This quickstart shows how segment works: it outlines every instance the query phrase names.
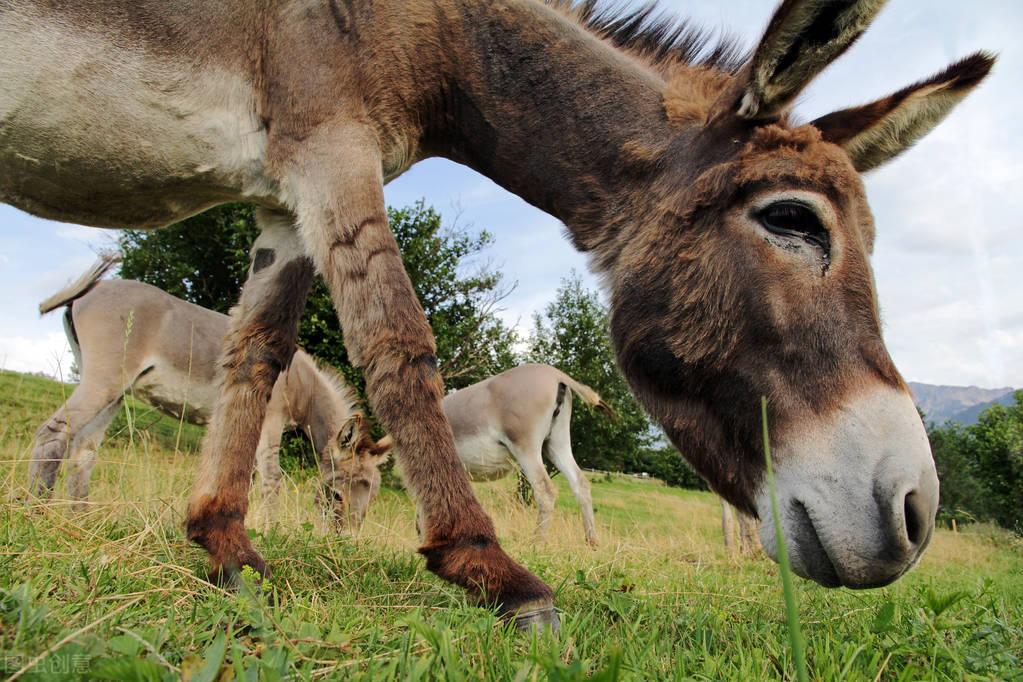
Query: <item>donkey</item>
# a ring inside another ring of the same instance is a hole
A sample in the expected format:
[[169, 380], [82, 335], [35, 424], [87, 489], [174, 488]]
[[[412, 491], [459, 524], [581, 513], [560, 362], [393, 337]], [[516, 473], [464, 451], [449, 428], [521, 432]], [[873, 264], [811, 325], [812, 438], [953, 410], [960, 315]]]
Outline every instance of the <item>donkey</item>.
[[[196, 424], [207, 424], [218, 394], [218, 351], [229, 324], [228, 317], [174, 297], [153, 286], [130, 280], [99, 280], [119, 259], [106, 255], [81, 277], [39, 305], [43, 314], [64, 306], [64, 327], [82, 378], [68, 400], [38, 429], [30, 467], [30, 488], [42, 497], [51, 494], [61, 462], [68, 456], [71, 467], [67, 484], [70, 499], [80, 502], [86, 499], [97, 451], [110, 422], [128, 390], [168, 415]], [[267, 408], [257, 454], [265, 497], [272, 508], [280, 486], [281, 472], [278, 455], [283, 428], [296, 425], [308, 434], [315, 448], [325, 494], [338, 526], [358, 530], [380, 482], [379, 465], [387, 458], [388, 445], [373, 441], [354, 394], [340, 376], [319, 365], [307, 354], [297, 349], [290, 367], [279, 375]]]
[[453, 430], [457, 454], [472, 480], [483, 481], [497, 480], [514, 471], [516, 463], [530, 482], [538, 508], [537, 536], [544, 535], [553, 513], [556, 490], [543, 462], [544, 454], [565, 477], [580, 507], [586, 540], [592, 547], [598, 543], [589, 483], [572, 454], [570, 430], [573, 394], [613, 418], [613, 412], [594, 390], [578, 382], [563, 372], [549, 365], [524, 364], [444, 396], [442, 405]]
[[[81, 0], [0, 0], [0, 199], [43, 217], [98, 226], [160, 227], [225, 201], [244, 200], [260, 206], [256, 258], [223, 346], [224, 379], [187, 516], [187, 535], [210, 552], [213, 579], [229, 578], [243, 564], [266, 570], [243, 528], [254, 455], [273, 384], [293, 353], [297, 322], [315, 270], [325, 275], [351, 358], [365, 373], [371, 405], [393, 439], [425, 523], [426, 567], [527, 625], [556, 622], [551, 588], [504, 553], [460, 463], [441, 403], [444, 394], [433, 338], [387, 223], [382, 185], [425, 157], [442, 156], [467, 165], [561, 221], [608, 287], [616, 359], [638, 399], [716, 491], [772, 528], [760, 436], [759, 400], [765, 395], [788, 553], [795, 572], [829, 586], [872, 587], [892, 582], [917, 563], [932, 534], [939, 487], [924, 428], [883, 342], [871, 265], [875, 231], [860, 175], [898, 155], [941, 121], [989, 72], [995, 59], [981, 52], [880, 100], [799, 124], [790, 111], [802, 89], [864, 32], [884, 0], [783, 0], [748, 55], [729, 44], [710, 45], [700, 30], [658, 15], [653, 5], [634, 11], [601, 10], [595, 0], [261, 0]], [[766, 551], [776, 557], [774, 537], [761, 530]]]

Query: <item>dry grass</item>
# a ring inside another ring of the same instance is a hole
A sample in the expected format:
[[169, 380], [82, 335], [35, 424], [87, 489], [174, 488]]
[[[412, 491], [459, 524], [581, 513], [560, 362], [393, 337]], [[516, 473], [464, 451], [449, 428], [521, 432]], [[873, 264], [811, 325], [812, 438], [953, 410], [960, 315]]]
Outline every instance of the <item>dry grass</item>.
[[[315, 482], [306, 472], [286, 480], [276, 521], [269, 524], [257, 494], [253, 501], [254, 540], [276, 571], [263, 592], [226, 593], [203, 582], [203, 553], [183, 540], [182, 516], [196, 461], [197, 432], [183, 433], [184, 451], [175, 453], [176, 423], [156, 422], [143, 432], [125, 433], [123, 421], [101, 451], [89, 505], [80, 512], [58, 496], [47, 502], [24, 502], [24, 487], [33, 431], [61, 402], [64, 391], [56, 383], [0, 372], [0, 673], [64, 680], [69, 672], [101, 679], [213, 678], [218, 674], [272, 679], [276, 676], [429, 679], [757, 679], [791, 673], [777, 567], [766, 560], [735, 562], [720, 547], [719, 505], [712, 496], [625, 477], [591, 477], [601, 543], [595, 551], [586, 546], [575, 501], [558, 477], [559, 501], [546, 541], [534, 539], [535, 511], [516, 501], [513, 479], [476, 486], [483, 503], [493, 513], [504, 545], [557, 588], [564, 626], [560, 637], [529, 640], [501, 627], [490, 612], [468, 605], [460, 592], [427, 574], [417, 556], [413, 506], [402, 491], [384, 489], [359, 538], [334, 536], [313, 503]], [[939, 532], [922, 566], [893, 587], [867, 592], [831, 591], [800, 582], [800, 614], [807, 639], [811, 677], [826, 679], [1006, 679], [1022, 677], [1023, 551], [1018, 540], [991, 527], [972, 527], [961, 533]], [[144, 425], [153, 421], [140, 407], [135, 422]]]

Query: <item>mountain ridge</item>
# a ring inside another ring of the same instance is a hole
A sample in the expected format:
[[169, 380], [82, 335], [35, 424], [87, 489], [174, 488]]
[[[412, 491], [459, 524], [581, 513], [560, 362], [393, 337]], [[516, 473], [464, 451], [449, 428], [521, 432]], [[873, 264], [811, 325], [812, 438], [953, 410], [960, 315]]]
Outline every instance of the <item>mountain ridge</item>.
[[920, 382], [908, 382], [916, 405], [924, 413], [926, 422], [940, 424], [948, 420], [956, 421], [965, 425], [975, 423], [981, 412], [994, 404], [1012, 404], [1014, 397], [1015, 389], [1011, 387], [988, 389], [975, 386], [959, 386], [927, 384]]

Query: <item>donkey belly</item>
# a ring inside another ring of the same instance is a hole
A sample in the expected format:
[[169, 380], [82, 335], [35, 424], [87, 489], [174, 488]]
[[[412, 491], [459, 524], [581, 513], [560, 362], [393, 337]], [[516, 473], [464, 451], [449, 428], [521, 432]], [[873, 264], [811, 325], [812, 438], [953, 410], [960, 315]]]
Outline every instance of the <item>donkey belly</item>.
[[221, 202], [246, 196], [255, 202], [274, 193], [261, 171], [266, 135], [255, 115], [254, 92], [243, 77], [212, 65], [197, 68], [170, 55], [156, 55], [139, 47], [116, 45], [99, 30], [85, 30], [54, 19], [27, 3], [28, 9], [0, 10], [0, 171], [0, 200], [44, 217], [99, 226], [158, 227]]
[[184, 415], [185, 420], [194, 424], [205, 425], [212, 414], [219, 392], [219, 386], [214, 382], [207, 382], [174, 368], [156, 366], [141, 377], [135, 384], [135, 394], [160, 411], [179, 419]]
[[471, 479], [475, 481], [491, 481], [505, 477], [515, 469], [515, 463], [507, 449], [491, 434], [484, 432], [463, 438], [456, 438], [456, 450]]

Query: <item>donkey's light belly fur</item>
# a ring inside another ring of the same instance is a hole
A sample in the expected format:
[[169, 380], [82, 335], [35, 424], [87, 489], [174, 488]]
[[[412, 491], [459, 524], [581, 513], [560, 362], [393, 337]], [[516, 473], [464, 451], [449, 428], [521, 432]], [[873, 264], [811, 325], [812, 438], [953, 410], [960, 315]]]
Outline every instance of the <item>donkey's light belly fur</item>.
[[158, 362], [137, 381], [134, 390], [145, 400], [177, 418], [181, 418], [183, 410], [186, 420], [192, 423], [203, 425], [207, 423], [213, 411], [219, 391], [219, 384], [202, 381], [175, 367]]
[[99, 32], [72, 30], [51, 20], [28, 20], [16, 10], [0, 13], [0, 42], [6, 44], [2, 55], [17, 56], [17, 62], [0, 59], [0, 168], [0, 199], [53, 219], [70, 220], [98, 226], [158, 227], [233, 197], [265, 203], [275, 189], [262, 172], [267, 136], [257, 117], [254, 91], [246, 79], [221, 67], [192, 68], [148, 52], [114, 45]]
[[478, 481], [488, 481], [502, 478], [512, 472], [515, 468], [515, 462], [507, 448], [500, 442], [504, 435], [497, 431], [488, 430], [460, 438], [456, 442], [456, 449], [471, 478]]

